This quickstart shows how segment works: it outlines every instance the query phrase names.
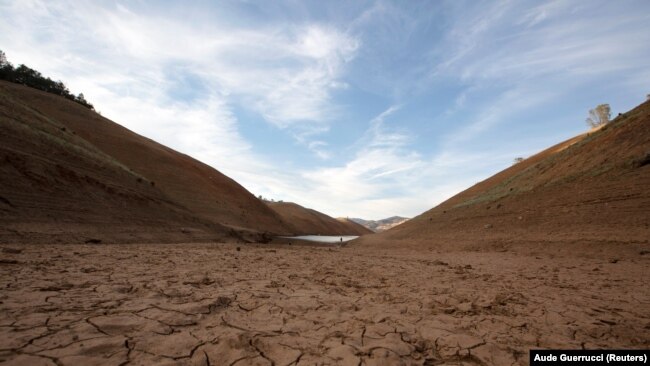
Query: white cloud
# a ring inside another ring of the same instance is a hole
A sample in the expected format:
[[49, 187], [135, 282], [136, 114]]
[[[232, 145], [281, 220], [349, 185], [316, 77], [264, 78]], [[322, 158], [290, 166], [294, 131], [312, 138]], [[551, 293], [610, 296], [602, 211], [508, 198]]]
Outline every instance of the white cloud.
[[[105, 81], [102, 86], [113, 90], [126, 89], [133, 95], [135, 84], [155, 88], [169, 81], [166, 71], [178, 63], [195, 72], [209, 84], [210, 92], [240, 98], [243, 104], [253, 105], [268, 121], [283, 129], [306, 123], [327, 124], [329, 117], [335, 110], [330, 101], [330, 90], [346, 86], [339, 79], [343, 65], [353, 59], [359, 44], [357, 40], [335, 29], [318, 24], [286, 25], [253, 30], [237, 28], [220, 27], [218, 20], [209, 25], [181, 22], [177, 19], [140, 15], [121, 5], [111, 8], [89, 3], [22, 1], [3, 5], [3, 33], [13, 37], [2, 37], [3, 45], [10, 51], [46, 72], [64, 76], [72, 87], [74, 72], [103, 73], [118, 76]], [[29, 44], [32, 51], [25, 50], [20, 44]], [[56, 55], [55, 60], [45, 61], [46, 56]], [[18, 29], [31, 30], [19, 34]]]
[[[300, 202], [310, 202], [314, 208], [339, 216], [359, 216], [365, 218], [377, 219], [395, 215], [413, 216], [418, 214], [449, 197], [475, 181], [476, 175], [467, 175], [467, 170], [462, 167], [472, 164], [479, 169], [487, 164], [494, 165], [494, 161], [484, 155], [477, 155], [470, 158], [456, 157], [447, 152], [439, 153], [430, 159], [422, 157], [415, 149], [413, 136], [406, 132], [387, 128], [386, 121], [391, 118], [398, 119], [395, 115], [402, 107], [395, 104], [384, 111], [370, 121], [366, 132], [355, 145], [356, 150], [352, 159], [343, 165], [316, 169], [303, 172], [301, 181], [308, 187], [302, 190], [294, 190], [296, 200]], [[346, 200], [346, 204], [341, 204], [342, 197]]]

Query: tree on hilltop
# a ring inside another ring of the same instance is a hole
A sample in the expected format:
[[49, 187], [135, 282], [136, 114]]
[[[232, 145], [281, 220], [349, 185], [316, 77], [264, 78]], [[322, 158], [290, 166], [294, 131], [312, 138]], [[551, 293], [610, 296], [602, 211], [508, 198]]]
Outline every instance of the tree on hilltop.
[[586, 120], [586, 122], [590, 127], [595, 128], [607, 124], [610, 120], [611, 116], [611, 112], [609, 104], [599, 104], [596, 108], [589, 110], [589, 116]]
[[36, 89], [61, 96], [65, 98], [76, 102], [94, 111], [93, 105], [89, 103], [81, 93], [77, 96], [73, 95], [68, 89], [62, 81], [55, 81], [48, 77], [43, 76], [41, 73], [23, 64], [15, 67], [8, 61], [5, 53], [0, 49], [0, 80], [4, 80], [15, 83], [24, 85]]
[[12, 76], [14, 70], [13, 67], [8, 61], [5, 54], [1, 49], [0, 51], [0, 79], [4, 80], [8, 80], [11, 81], [10, 79]]

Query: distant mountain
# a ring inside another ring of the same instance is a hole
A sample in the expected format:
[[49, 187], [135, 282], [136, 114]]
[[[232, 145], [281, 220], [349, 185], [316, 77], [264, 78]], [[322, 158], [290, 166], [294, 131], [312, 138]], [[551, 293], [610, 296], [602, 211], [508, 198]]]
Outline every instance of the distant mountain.
[[394, 216], [379, 220], [366, 220], [358, 218], [350, 218], [350, 220], [359, 224], [375, 232], [380, 232], [388, 230], [409, 220], [409, 218], [398, 216]]

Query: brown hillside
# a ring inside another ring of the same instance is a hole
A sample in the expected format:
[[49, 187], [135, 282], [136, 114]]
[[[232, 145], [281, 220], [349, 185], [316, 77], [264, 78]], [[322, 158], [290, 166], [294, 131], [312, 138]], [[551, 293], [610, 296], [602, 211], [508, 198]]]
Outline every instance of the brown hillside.
[[[142, 241], [151, 236], [152, 240], [169, 241], [185, 240], [196, 232], [211, 232], [197, 236], [201, 238], [221, 237], [232, 228], [290, 235], [290, 230], [280, 217], [233, 180], [205, 164], [134, 133], [78, 104], [54, 95], [6, 82], [0, 82], [1, 110], [2, 193], [0, 201], [3, 224], [2, 241], [24, 237], [28, 240], [44, 239], [56, 232], [65, 237], [64, 232], [88, 233], [99, 230], [107, 240], [125, 241]], [[165, 226], [175, 235], [166, 236]], [[115, 225], [122, 229], [108, 230]]]
[[360, 245], [405, 246], [439, 248], [480, 247], [490, 243], [500, 245], [525, 242], [532, 243], [571, 242], [591, 243], [598, 242], [648, 242], [650, 234], [650, 103], [646, 102], [633, 110], [618, 117], [605, 127], [573, 138], [541, 152], [481, 182], [415, 218], [384, 233], [360, 240]]
[[292, 225], [293, 232], [299, 235], [319, 234], [324, 235], [363, 235], [373, 233], [368, 229], [348, 220], [342, 221], [338, 220], [317, 211], [303, 207], [297, 204], [289, 202], [273, 202], [265, 201], [267, 205], [281, 216], [284, 221]]
[[374, 234], [374, 231], [370, 229], [365, 226], [358, 223], [348, 218], [337, 218], [338, 221], [350, 227], [353, 231], [357, 233], [356, 235], [361, 235]]

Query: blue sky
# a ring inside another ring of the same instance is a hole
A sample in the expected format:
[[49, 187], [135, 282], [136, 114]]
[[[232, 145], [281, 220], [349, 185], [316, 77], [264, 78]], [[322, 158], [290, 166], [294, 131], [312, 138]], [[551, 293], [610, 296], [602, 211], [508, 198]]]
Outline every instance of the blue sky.
[[377, 219], [395, 215], [414, 216], [512, 164], [514, 157], [526, 156], [586, 130], [587, 111], [600, 103], [610, 103], [614, 115], [640, 104], [650, 90], [650, 1], [537, 1], [505, 0], [481, 1], [198, 1], [193, 2], [0, 0], [0, 47], [14, 64], [24, 63], [56, 79], [62, 79], [73, 92], [80, 92], [105, 116], [137, 132], [205, 162], [238, 181], [255, 195], [295, 202], [331, 215]]

